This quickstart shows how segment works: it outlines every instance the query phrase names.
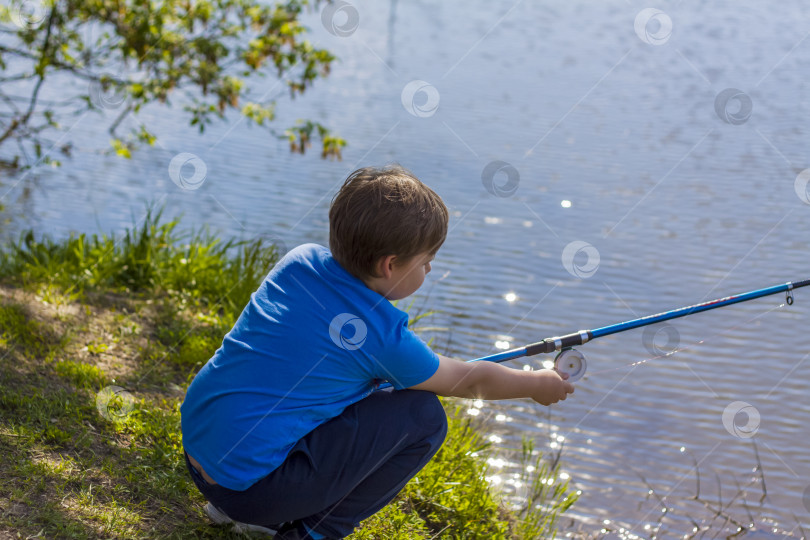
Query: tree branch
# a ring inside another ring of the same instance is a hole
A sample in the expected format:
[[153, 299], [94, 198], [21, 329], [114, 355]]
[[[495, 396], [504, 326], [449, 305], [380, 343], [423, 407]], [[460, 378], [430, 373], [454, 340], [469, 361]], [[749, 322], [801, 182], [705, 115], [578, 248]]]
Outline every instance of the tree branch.
[[[82, 70], [72, 65], [61, 62], [54, 58], [53, 58], [50, 65], [69, 71], [80, 78], [93, 82], [100, 82], [102, 77]], [[0, 52], [5, 52], [33, 60], [38, 60], [38, 56], [27, 51], [7, 47], [0, 45]], [[117, 80], [113, 77], [107, 76], [105, 77], [112, 80], [119, 84], [124, 84], [125, 81]]]
[[19, 120], [15, 119], [11, 123], [8, 130], [2, 135], [0, 135], [0, 145], [18, 129], [20, 125], [26, 125], [36, 106], [37, 98], [45, 78], [45, 73], [47, 69], [47, 65], [45, 61], [47, 57], [53, 25], [56, 15], [57, 6], [55, 3], [49, 15], [46, 32], [39, 60], [40, 60], [41, 71], [39, 73], [39, 79], [34, 87], [28, 109], [24, 115]]
[[109, 129], [109, 133], [114, 136], [115, 135], [115, 131], [119, 125], [127, 115], [131, 112], [133, 108], [131, 104], [128, 104], [125, 108], [119, 115], [110, 127]]

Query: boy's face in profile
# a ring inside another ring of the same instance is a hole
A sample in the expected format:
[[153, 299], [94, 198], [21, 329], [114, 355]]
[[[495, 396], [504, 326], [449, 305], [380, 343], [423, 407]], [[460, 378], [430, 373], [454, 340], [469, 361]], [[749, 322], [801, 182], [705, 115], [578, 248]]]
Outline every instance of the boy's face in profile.
[[423, 252], [404, 262], [400, 262], [394, 257], [387, 257], [382, 261], [382, 265], [387, 265], [389, 272], [383, 271], [383, 278], [377, 278], [377, 287], [372, 287], [383, 295], [387, 300], [396, 300], [404, 298], [410, 295], [420, 288], [424, 281], [425, 277], [431, 270], [431, 263], [436, 253]]

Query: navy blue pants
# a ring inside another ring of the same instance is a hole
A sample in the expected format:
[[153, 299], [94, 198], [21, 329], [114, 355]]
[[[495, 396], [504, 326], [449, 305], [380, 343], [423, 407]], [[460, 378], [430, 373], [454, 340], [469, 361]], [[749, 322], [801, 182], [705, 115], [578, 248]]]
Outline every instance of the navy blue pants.
[[349, 535], [361, 521], [377, 512], [393, 499], [411, 478], [426, 465], [443, 443], [447, 429], [447, 420], [442, 405], [433, 393], [415, 390], [387, 391], [377, 391], [345, 409], [343, 413], [316, 428], [297, 443], [279, 467], [244, 491], [235, 491], [219, 485], [208, 484], [186, 459], [187, 466], [194, 482], [206, 499], [226, 513], [233, 520], [277, 529], [284, 522], [300, 520], [309, 528], [330, 538], [342, 538]]

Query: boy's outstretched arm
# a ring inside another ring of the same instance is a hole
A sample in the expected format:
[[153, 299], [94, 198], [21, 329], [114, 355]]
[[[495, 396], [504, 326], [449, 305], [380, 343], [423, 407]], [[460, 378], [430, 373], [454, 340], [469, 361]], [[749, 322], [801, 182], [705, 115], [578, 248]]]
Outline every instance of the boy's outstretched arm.
[[438, 395], [491, 400], [528, 397], [545, 406], [566, 399], [567, 395], [574, 392], [574, 386], [565, 380], [557, 371], [545, 369], [536, 371], [527, 371], [510, 368], [497, 363], [487, 361], [467, 362], [439, 355], [440, 361], [437, 371], [427, 380], [410, 388], [434, 392]]

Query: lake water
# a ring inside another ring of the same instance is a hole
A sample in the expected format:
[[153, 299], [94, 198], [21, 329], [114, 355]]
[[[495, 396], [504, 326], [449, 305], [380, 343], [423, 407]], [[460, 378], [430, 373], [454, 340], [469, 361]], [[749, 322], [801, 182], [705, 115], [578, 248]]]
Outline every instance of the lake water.
[[[318, 12], [305, 17], [315, 42], [340, 56], [330, 76], [292, 103], [273, 78], [255, 82], [256, 95], [279, 96], [279, 129], [300, 117], [319, 120], [349, 140], [342, 163], [289, 154], [287, 146], [234, 117], [200, 135], [187, 127], [179, 96], [172, 112], [153, 107], [142, 115], [159, 136], [159, 144], [128, 161], [92, 152], [106, 146], [108, 119], [92, 114], [66, 122], [79, 151], [61, 167], [1, 180], [7, 236], [27, 227], [61, 237], [72, 231], [119, 230], [142, 217], [147, 201], [165, 205], [167, 216], [184, 214], [187, 227], [207, 224], [226, 237], [272, 236], [290, 247], [305, 242], [327, 243], [328, 203], [347, 173], [359, 166], [398, 161], [442, 195], [452, 214], [449, 236], [412, 308], [438, 312], [424, 322], [438, 350], [467, 360], [583, 328], [594, 328], [710, 299], [810, 277], [810, 197], [803, 171], [810, 166], [810, 65], [809, 14], [801, 2], [660, 2], [654, 5], [635, 2], [357, 2], [334, 15], [343, 38], [327, 31]], [[563, 469], [581, 498], [561, 525], [571, 536], [584, 537], [606, 528], [609, 537], [724, 537], [753, 522], [752, 538], [801, 537], [810, 525], [810, 332], [810, 289], [799, 289], [791, 307], [781, 294], [597, 340], [580, 348], [588, 359], [588, 372], [568, 401], [546, 408], [524, 400], [465, 404], [486, 423], [496, 454], [489, 475], [511, 498], [520, 494], [516, 453], [524, 436], [549, 453], [562, 449]], [[208, 170], [200, 189], [184, 192], [168, 177], [170, 159], [184, 151], [200, 157]], [[504, 161], [491, 183], [489, 192], [481, 176], [493, 161]], [[540, 365], [541, 357], [511, 363]]]

